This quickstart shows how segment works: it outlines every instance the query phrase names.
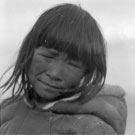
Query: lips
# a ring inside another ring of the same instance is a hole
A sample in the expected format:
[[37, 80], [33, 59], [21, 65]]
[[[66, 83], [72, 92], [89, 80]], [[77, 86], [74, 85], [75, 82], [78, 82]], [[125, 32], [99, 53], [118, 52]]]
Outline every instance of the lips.
[[45, 82], [40, 79], [39, 80], [40, 82], [46, 85], [55, 89], [62, 90], [64, 89], [64, 87], [56, 85], [53, 85], [49, 83]]

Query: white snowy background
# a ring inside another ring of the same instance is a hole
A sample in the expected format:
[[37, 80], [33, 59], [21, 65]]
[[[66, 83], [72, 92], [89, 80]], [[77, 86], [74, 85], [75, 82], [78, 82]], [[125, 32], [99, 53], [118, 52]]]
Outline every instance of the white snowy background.
[[[126, 98], [128, 109], [128, 117], [127, 124], [126, 135], [135, 135], [135, 115], [134, 117], [135, 111], [135, 75], [135, 0], [1, 0], [0, 5], [0, 77], [7, 68], [9, 66], [15, 61], [17, 54], [19, 48], [25, 35], [27, 34], [36, 20], [42, 12], [58, 3], [64, 3], [66, 2], [71, 3], [75, 3], [79, 4], [86, 10], [94, 16], [101, 26], [104, 35], [107, 42], [108, 54], [107, 58], [108, 70], [106, 82], [110, 84], [119, 85], [125, 89], [126, 93]], [[9, 96], [10, 92], [5, 95], [0, 97], [1, 100]]]

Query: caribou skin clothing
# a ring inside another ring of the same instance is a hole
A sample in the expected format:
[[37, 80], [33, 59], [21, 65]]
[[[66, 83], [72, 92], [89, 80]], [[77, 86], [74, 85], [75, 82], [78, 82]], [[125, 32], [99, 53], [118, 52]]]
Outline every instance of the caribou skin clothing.
[[122, 88], [118, 86], [105, 85], [101, 91], [101, 92], [96, 95], [93, 99], [86, 103], [82, 105], [77, 103], [73, 103], [66, 101], [59, 101], [49, 105], [48, 107], [43, 107], [39, 106], [35, 108], [30, 104], [28, 100], [23, 97], [13, 103], [9, 103], [10, 99], [7, 99], [2, 102], [0, 107], [0, 135], [123, 135], [125, 132], [127, 113], [127, 107], [124, 98], [125, 94]]

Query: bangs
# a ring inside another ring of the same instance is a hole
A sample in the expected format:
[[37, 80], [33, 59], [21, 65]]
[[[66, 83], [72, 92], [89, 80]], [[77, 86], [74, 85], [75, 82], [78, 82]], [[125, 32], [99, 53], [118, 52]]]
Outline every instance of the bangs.
[[86, 61], [88, 62], [90, 59], [90, 54], [86, 40], [84, 40], [84, 37], [79, 38], [75, 35], [77, 34], [72, 33], [72, 37], [71, 34], [65, 33], [65, 34], [62, 32], [58, 32], [57, 37], [54, 32], [53, 34], [55, 35], [49, 35], [46, 39], [44, 44], [42, 45], [47, 48], [52, 48], [60, 52], [66, 53], [68, 56], [68, 58], [76, 60], [83, 62]]
[[69, 58], [78, 60], [82, 62], [86, 67], [90, 61], [91, 56], [90, 58], [91, 53], [90, 50], [92, 50], [88, 47], [90, 47], [89, 39], [88, 41], [87, 29], [85, 26], [85, 20], [83, 16], [71, 17], [73, 16], [71, 15], [76, 16], [72, 14], [70, 15], [72, 16], [68, 17], [66, 15], [64, 19], [62, 15], [62, 21], [61, 19], [61, 15], [60, 17], [56, 16], [56, 18], [54, 18], [53, 22], [51, 21], [46, 27], [40, 39], [41, 43], [41, 45], [47, 48], [52, 48], [60, 52], [63, 52], [67, 54]]

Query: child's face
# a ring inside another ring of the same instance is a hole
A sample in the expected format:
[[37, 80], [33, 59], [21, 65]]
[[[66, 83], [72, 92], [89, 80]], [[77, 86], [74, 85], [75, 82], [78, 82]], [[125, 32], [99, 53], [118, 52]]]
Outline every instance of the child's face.
[[74, 89], [78, 87], [82, 78], [83, 78], [85, 71], [85, 69], [81, 62], [80, 62], [76, 60], [69, 59], [66, 53], [59, 52], [53, 49], [49, 49], [44, 47], [40, 47], [35, 50], [30, 68], [29, 75], [30, 82], [33, 86], [38, 95], [48, 100], [52, 100], [61, 94], [60, 93], [60, 92], [69, 91]]

